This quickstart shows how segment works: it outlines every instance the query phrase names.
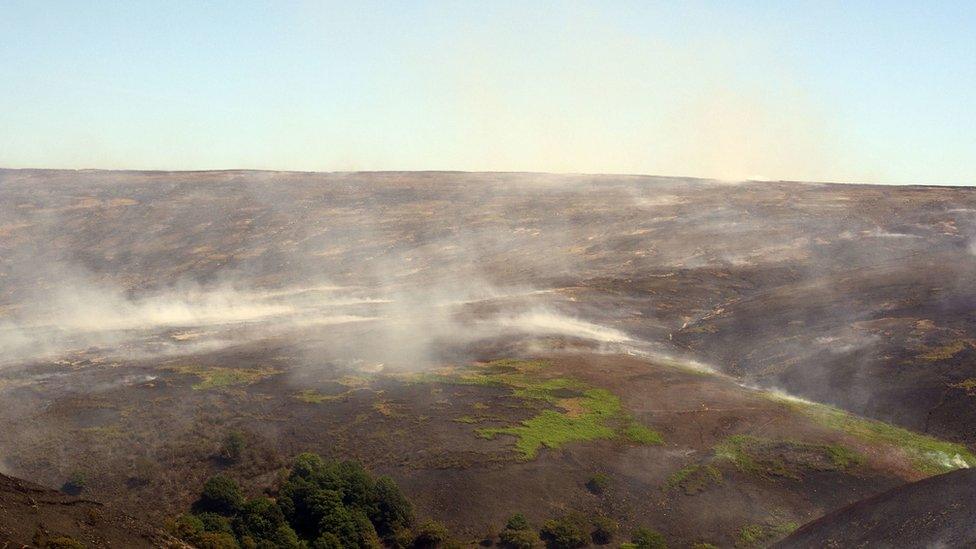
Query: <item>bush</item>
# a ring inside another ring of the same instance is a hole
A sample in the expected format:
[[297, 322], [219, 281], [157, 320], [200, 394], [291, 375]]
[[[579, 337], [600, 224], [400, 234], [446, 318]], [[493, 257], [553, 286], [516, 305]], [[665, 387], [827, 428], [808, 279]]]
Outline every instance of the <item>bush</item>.
[[78, 471], [73, 471], [70, 475], [62, 487], [62, 491], [71, 495], [78, 495], [84, 490], [87, 485], [87, 476], [84, 472]]
[[244, 502], [244, 498], [240, 488], [235, 481], [223, 475], [216, 475], [206, 482], [197, 505], [200, 510], [212, 512], [224, 515], [234, 515], [240, 510]]
[[592, 493], [598, 495], [602, 495], [610, 488], [611, 480], [609, 476], [603, 473], [597, 473], [588, 480], [586, 484], [587, 489]]
[[512, 530], [527, 530], [531, 528], [526, 518], [521, 513], [517, 513], [508, 519], [506, 524], [505, 529]]
[[539, 536], [533, 531], [529, 529], [511, 529], [507, 528], [499, 534], [500, 546], [512, 549], [531, 549], [538, 546], [539, 542]]
[[611, 518], [602, 515], [594, 518], [592, 522], [594, 529], [591, 534], [592, 541], [598, 545], [605, 545], [610, 543], [617, 532], [619, 528], [618, 523]]
[[236, 463], [240, 462], [244, 452], [245, 444], [244, 435], [240, 432], [234, 431], [229, 433], [222, 444], [218, 455], [223, 460], [230, 463]]
[[49, 539], [44, 546], [47, 549], [87, 549], [86, 545], [70, 537], [64, 536]]
[[192, 539], [188, 540], [196, 549], [239, 549], [240, 547], [236, 539], [232, 534], [219, 532], [201, 532]]
[[204, 525], [200, 518], [194, 515], [183, 514], [172, 520], [168, 525], [168, 530], [175, 536], [181, 539], [188, 540], [204, 530]]
[[205, 512], [197, 515], [196, 516], [202, 524], [202, 529], [207, 532], [224, 533], [233, 535], [233, 531], [230, 518], [211, 512]]
[[573, 549], [588, 545], [589, 539], [589, 525], [587, 519], [578, 513], [571, 513], [562, 517], [550, 520], [545, 523], [540, 533], [540, 537], [544, 540], [550, 549]]
[[439, 546], [447, 540], [448, 536], [448, 530], [442, 523], [428, 520], [419, 525], [416, 529], [413, 545], [414, 549], [433, 549]]
[[667, 544], [663, 536], [659, 533], [653, 530], [646, 528], [639, 528], [632, 534], [632, 543], [639, 549], [667, 549]]

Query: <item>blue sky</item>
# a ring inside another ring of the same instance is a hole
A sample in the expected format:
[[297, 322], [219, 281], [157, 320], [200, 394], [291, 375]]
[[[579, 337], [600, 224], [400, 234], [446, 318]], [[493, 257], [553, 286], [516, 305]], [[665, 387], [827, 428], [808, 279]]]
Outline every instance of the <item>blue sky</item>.
[[248, 168], [314, 170], [439, 169], [626, 173], [889, 183], [976, 184], [976, 2], [383, 2], [47, 2], [5, 0], [0, 6], [0, 167], [177, 169]]

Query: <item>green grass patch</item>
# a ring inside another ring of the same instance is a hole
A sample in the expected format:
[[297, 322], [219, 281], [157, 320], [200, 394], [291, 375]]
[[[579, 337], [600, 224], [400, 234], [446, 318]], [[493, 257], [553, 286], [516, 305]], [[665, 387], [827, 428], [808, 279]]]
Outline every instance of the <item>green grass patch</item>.
[[295, 398], [304, 402], [312, 404], [320, 404], [326, 402], [338, 400], [349, 393], [348, 391], [338, 394], [323, 394], [314, 389], [306, 389], [296, 394]]
[[648, 428], [645, 426], [635, 422], [632, 422], [623, 429], [623, 434], [625, 438], [634, 443], [645, 445], [652, 445], [663, 444], [663, 437], [657, 432]]
[[[506, 359], [481, 364], [467, 369], [444, 373], [425, 374], [412, 378], [420, 381], [467, 385], [508, 387], [514, 396], [528, 403], [534, 402], [548, 404], [556, 408], [541, 410], [538, 414], [515, 425], [477, 429], [476, 433], [483, 438], [492, 439], [499, 435], [516, 437], [515, 450], [526, 460], [535, 458], [541, 448], [558, 448], [568, 443], [622, 437], [639, 444], [659, 444], [663, 442], [659, 434], [634, 422], [622, 408], [619, 398], [607, 390], [591, 387], [578, 380], [564, 377], [549, 377], [549, 361], [533, 361]], [[473, 424], [475, 418], [464, 416], [455, 420]]]
[[470, 424], [474, 424], [480, 422], [480, 419], [472, 416], [465, 415], [454, 419], [453, 421], [460, 423]]
[[665, 492], [680, 490], [689, 495], [694, 495], [699, 493], [714, 485], [723, 483], [723, 477], [721, 473], [716, 467], [709, 465], [694, 464], [685, 467], [674, 473], [670, 476], [663, 487]]
[[757, 524], [753, 524], [742, 527], [738, 532], [736, 538], [735, 547], [744, 549], [765, 546], [773, 542], [785, 537], [798, 528], [798, 524], [794, 522], [785, 522], [771, 525]]
[[976, 466], [976, 457], [963, 445], [942, 440], [879, 421], [860, 417], [831, 406], [779, 398], [822, 426], [843, 432], [875, 446], [895, 446], [905, 453], [916, 470], [922, 473], [931, 475], [938, 474], [961, 468]]
[[919, 359], [929, 362], [948, 360], [952, 358], [967, 348], [971, 343], [966, 340], [956, 340], [946, 345], [927, 348], [926, 351], [918, 356]]
[[195, 390], [204, 390], [239, 385], [248, 385], [279, 373], [276, 369], [268, 368], [253, 369], [214, 367], [207, 367], [196, 365], [182, 365], [168, 368], [166, 369], [185, 375], [196, 376], [200, 381], [191, 387]]
[[839, 445], [817, 444], [785, 440], [774, 440], [744, 435], [733, 435], [718, 444], [714, 449], [716, 458], [729, 461], [739, 470], [763, 478], [781, 477], [799, 480], [805, 471], [847, 471], [863, 463], [863, 457], [852, 450]]

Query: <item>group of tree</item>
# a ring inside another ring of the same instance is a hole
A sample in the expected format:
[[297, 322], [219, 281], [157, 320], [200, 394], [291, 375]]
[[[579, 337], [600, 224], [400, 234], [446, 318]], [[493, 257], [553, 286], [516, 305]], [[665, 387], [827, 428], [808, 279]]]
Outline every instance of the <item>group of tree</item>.
[[[499, 535], [500, 546], [510, 549], [532, 549], [540, 546], [540, 540], [549, 549], [575, 549], [588, 546], [592, 543], [599, 545], [606, 545], [613, 542], [619, 528], [617, 522], [603, 514], [589, 518], [579, 513], [573, 512], [560, 517], [546, 521], [539, 531], [534, 530], [522, 514], [517, 514], [511, 517]], [[667, 545], [662, 535], [648, 528], [639, 528], [632, 534], [630, 543], [624, 543], [619, 546], [634, 549], [666, 549]]]
[[237, 483], [222, 474], [212, 477], [206, 483], [192, 513], [178, 517], [173, 524], [173, 534], [201, 549], [261, 549], [282, 548], [305, 549], [376, 548], [383, 547], [428, 549], [440, 546], [449, 534], [440, 523], [428, 522], [416, 524], [412, 506], [391, 478], [383, 476], [375, 478], [357, 462], [324, 460], [316, 454], [304, 453], [297, 457], [286, 479], [280, 487], [276, 498], [260, 497], [246, 499]]

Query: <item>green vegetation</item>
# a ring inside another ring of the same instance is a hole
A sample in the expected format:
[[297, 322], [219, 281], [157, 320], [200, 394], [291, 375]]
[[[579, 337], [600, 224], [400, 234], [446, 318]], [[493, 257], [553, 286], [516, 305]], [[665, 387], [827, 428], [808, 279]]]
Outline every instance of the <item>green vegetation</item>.
[[688, 495], [698, 494], [713, 485], [719, 484], [723, 482], [723, 477], [720, 471], [712, 465], [693, 464], [685, 467], [675, 472], [669, 477], [664, 486], [664, 492], [670, 492], [679, 489]]
[[228, 434], [221, 446], [218, 455], [221, 459], [229, 463], [239, 463], [243, 455], [245, 444], [244, 434], [238, 431], [233, 431]]
[[586, 484], [587, 489], [592, 493], [598, 495], [604, 494], [609, 488], [611, 484], [611, 478], [607, 475], [603, 473], [597, 473], [588, 480]]
[[631, 540], [632, 545], [639, 549], [667, 549], [667, 544], [663, 536], [656, 531], [651, 529], [642, 527], [634, 531]]
[[427, 521], [412, 530], [414, 523], [413, 509], [393, 480], [387, 477], [375, 478], [356, 462], [327, 461], [314, 454], [301, 454], [296, 459], [286, 479], [279, 488], [277, 500], [261, 497], [245, 499], [239, 486], [228, 477], [218, 475], [207, 481], [192, 514], [182, 515], [171, 522], [170, 529], [176, 536], [198, 547], [236, 549], [240, 547], [271, 548], [378, 548], [382, 545], [418, 549], [432, 549], [445, 543], [448, 536], [446, 528], [439, 523]]
[[663, 444], [663, 437], [658, 433], [638, 423], [630, 423], [623, 431], [624, 436], [629, 440], [637, 444], [650, 445]]
[[239, 385], [248, 385], [279, 373], [277, 370], [270, 368], [252, 369], [217, 367], [206, 367], [198, 365], [183, 365], [167, 368], [171, 370], [184, 375], [192, 375], [201, 380], [191, 387], [195, 390], [204, 390]]
[[976, 396], [976, 378], [967, 378], [957, 383], [951, 384], [950, 383], [949, 387], [964, 390], [968, 396]]
[[699, 542], [692, 545], [691, 549], [719, 549], [717, 546], [710, 543], [704, 542]]
[[596, 545], [607, 545], [612, 541], [619, 529], [618, 523], [610, 517], [600, 515], [592, 519], [593, 530], [591, 533], [591, 538]]
[[780, 398], [779, 399], [789, 404], [822, 426], [843, 432], [875, 446], [896, 446], [906, 455], [917, 470], [930, 475], [942, 473], [964, 467], [976, 467], [976, 457], [963, 445], [941, 440], [882, 422], [856, 416], [839, 409], [829, 406]]
[[62, 491], [71, 495], [78, 495], [85, 489], [88, 483], [87, 475], [81, 471], [72, 471], [62, 486]]
[[439, 522], [427, 520], [419, 525], [416, 529], [413, 545], [414, 549], [434, 549], [447, 541], [449, 533], [446, 527]]
[[582, 514], [573, 512], [564, 516], [546, 521], [541, 529], [540, 536], [545, 542], [548, 549], [574, 549], [588, 545], [590, 539], [588, 522]]
[[87, 549], [87, 546], [83, 543], [73, 538], [66, 536], [60, 536], [58, 537], [52, 538], [44, 544], [44, 549]]
[[514, 514], [507, 522], [504, 530], [499, 534], [500, 546], [509, 549], [531, 549], [537, 546], [539, 541], [539, 537], [532, 529], [526, 518], [521, 514]]
[[813, 444], [794, 441], [779, 441], [744, 435], [732, 435], [714, 447], [716, 458], [728, 460], [741, 471], [764, 478], [783, 477], [799, 480], [804, 470], [833, 471], [844, 471], [856, 467], [864, 459], [858, 454], [840, 445]]
[[224, 515], [233, 515], [240, 510], [245, 501], [242, 491], [235, 481], [223, 475], [217, 475], [209, 479], [205, 484], [199, 500], [196, 505], [199, 510]]
[[[547, 377], [548, 362], [505, 359], [493, 361], [470, 369], [422, 375], [414, 378], [423, 381], [467, 385], [510, 387], [513, 395], [526, 401], [552, 405], [558, 409], [543, 409], [535, 416], [513, 426], [482, 428], [476, 431], [479, 436], [490, 439], [502, 434], [516, 437], [515, 449], [525, 459], [535, 459], [540, 448], [558, 448], [568, 443], [601, 439], [613, 439], [621, 435], [633, 442], [641, 444], [659, 444], [663, 442], [659, 434], [634, 422], [622, 408], [619, 399], [609, 391], [591, 387], [574, 379], [559, 377]], [[467, 416], [457, 419], [463, 422], [476, 419]]]
[[329, 401], [334, 401], [339, 399], [347, 393], [342, 393], [339, 395], [333, 395], [323, 394], [313, 389], [306, 389], [296, 394], [295, 398], [307, 403], [314, 404], [318, 404]]
[[926, 352], [918, 355], [919, 359], [929, 362], [941, 361], [950, 359], [964, 350], [973, 343], [967, 340], [957, 340], [945, 345], [937, 347], [926, 348]]
[[778, 540], [788, 535], [799, 527], [795, 522], [784, 522], [772, 525], [753, 524], [745, 526], [738, 531], [736, 538], [735, 547], [740, 548], [749, 548], [763, 546]]

